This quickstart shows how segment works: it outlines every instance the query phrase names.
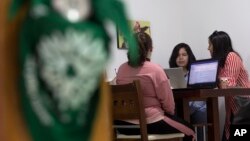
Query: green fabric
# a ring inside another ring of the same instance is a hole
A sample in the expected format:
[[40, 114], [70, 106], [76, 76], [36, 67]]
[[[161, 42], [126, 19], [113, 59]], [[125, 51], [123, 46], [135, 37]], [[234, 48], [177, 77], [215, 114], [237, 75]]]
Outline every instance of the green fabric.
[[93, 0], [93, 3], [94, 9], [98, 9], [96, 12], [98, 19], [104, 20], [106, 19], [110, 19], [114, 21], [117, 25], [118, 29], [119, 29], [126, 40], [128, 42], [129, 52], [128, 52], [131, 59], [131, 65], [137, 66], [139, 57], [138, 50], [136, 43], [131, 30], [132, 30], [129, 25], [128, 21], [126, 19], [126, 15], [125, 10], [122, 3], [120, 1], [114, 0]]
[[[27, 87], [25, 84], [25, 78], [22, 78], [21, 82], [22, 90], [22, 101], [24, 114], [26, 118], [31, 133], [33, 137], [34, 141], [79, 141], [88, 140], [94, 118], [95, 112], [98, 102], [99, 88], [96, 88], [95, 92], [89, 102], [89, 111], [86, 111], [86, 121], [85, 125], [78, 125], [75, 121], [76, 119], [69, 123], [65, 124], [60, 121], [59, 120], [56, 114], [57, 110], [52, 104], [48, 104], [46, 100], [50, 100], [51, 103], [56, 102], [52, 99], [50, 99], [49, 95], [50, 91], [47, 91], [47, 88], [40, 79], [39, 72], [39, 68], [40, 66], [36, 66], [36, 73], [39, 85], [39, 99], [42, 99], [43, 105], [47, 110], [54, 122], [51, 126], [46, 126], [42, 124], [32, 108], [33, 107], [27, 93]], [[37, 55], [35, 46], [41, 36], [49, 35], [55, 29], [63, 31], [69, 27], [81, 31], [88, 30], [92, 31], [96, 33], [94, 38], [103, 38], [108, 42], [108, 38], [103, 29], [99, 27], [95, 24], [91, 22], [82, 23], [73, 25], [62, 19], [54, 18], [58, 16], [55, 12], [46, 17], [42, 18], [38, 20], [34, 20], [29, 17], [24, 24], [23, 29], [21, 33], [21, 66], [25, 70], [25, 64], [27, 60], [27, 56], [34, 55], [36, 59], [40, 59]], [[83, 109], [79, 109], [76, 111], [69, 111], [65, 112], [72, 117], [77, 117], [77, 114]], [[108, 45], [105, 46], [108, 47]], [[108, 50], [108, 48], [105, 49]]]
[[[127, 20], [126, 15], [127, 15], [123, 6], [122, 2], [119, 0], [92, 0], [92, 8], [95, 14], [95, 18], [100, 21], [103, 22], [106, 20], [110, 20], [114, 22], [122, 33], [128, 42], [129, 52], [128, 52], [131, 59], [131, 64], [135, 66], [139, 65], [138, 64], [138, 60], [139, 58], [137, 45], [131, 31], [131, 29]], [[46, 4], [50, 7], [50, 0], [13, 0], [10, 8], [9, 17], [12, 19], [16, 14], [20, 8], [25, 2], [30, 1], [31, 1], [32, 5], [37, 5], [42, 3]]]
[[95, 115], [96, 109], [98, 105], [100, 91], [99, 84], [101, 74], [103, 71], [109, 55], [109, 44], [110, 40], [103, 25], [106, 20], [110, 20], [117, 24], [120, 29], [123, 33], [129, 44], [129, 54], [133, 61], [132, 63], [137, 64], [137, 49], [134, 37], [132, 35], [126, 17], [122, 3], [116, 0], [92, 0], [92, 10], [95, 13], [87, 20], [71, 23], [51, 7], [51, 0], [13, 0], [9, 14], [12, 19], [24, 3], [29, 2], [30, 4], [28, 14], [24, 21], [20, 35], [20, 53], [21, 77], [20, 81], [21, 97], [21, 102], [24, 116], [34, 141], [86, 141], [90, 139], [90, 134]]

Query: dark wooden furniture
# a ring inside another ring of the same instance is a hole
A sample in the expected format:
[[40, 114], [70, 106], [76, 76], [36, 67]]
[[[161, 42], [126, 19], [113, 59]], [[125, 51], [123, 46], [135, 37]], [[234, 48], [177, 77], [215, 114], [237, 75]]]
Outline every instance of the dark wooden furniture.
[[116, 131], [115, 133], [114, 140], [139, 140], [146, 141], [150, 140], [175, 141], [181, 141], [185, 134], [181, 133], [169, 134], [149, 135], [147, 134], [147, 130], [144, 106], [142, 98], [142, 94], [140, 84], [141, 83], [137, 80], [132, 83], [127, 84], [123, 85], [111, 85], [113, 106], [113, 120], [124, 120], [135, 119], [139, 119], [139, 126], [114, 126], [114, 128], [140, 128], [141, 134], [142, 135], [126, 135], [116, 134]]
[[181, 89], [173, 90], [174, 96], [176, 102], [177, 110], [177, 114], [185, 119], [185, 120], [190, 121], [190, 117], [189, 104], [190, 101], [202, 100], [206, 101], [207, 105], [207, 120], [209, 125], [211, 125], [212, 126], [208, 126], [208, 141], [219, 141], [220, 139], [219, 115], [218, 104], [218, 97], [222, 96], [223, 97], [231, 96], [244, 95], [250, 95], [250, 88], [231, 88], [229, 89]]
[[143, 109], [142, 100], [142, 95], [141, 93], [139, 81], [134, 81], [136, 82], [124, 85], [111, 85], [113, 104], [113, 118], [114, 120], [139, 119], [140, 124], [141, 138], [144, 141], [148, 141], [147, 134], [147, 130], [145, 116], [145, 112], [142, 110], [140, 109]]

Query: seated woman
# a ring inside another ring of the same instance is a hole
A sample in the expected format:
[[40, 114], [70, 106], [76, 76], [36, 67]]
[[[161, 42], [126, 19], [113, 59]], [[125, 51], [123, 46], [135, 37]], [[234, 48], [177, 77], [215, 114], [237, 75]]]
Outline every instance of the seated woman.
[[[220, 83], [219, 87], [222, 89], [234, 87], [249, 88], [250, 88], [250, 83], [248, 74], [247, 70], [246, 70], [241, 57], [240, 56], [233, 48], [230, 36], [225, 32], [223, 31], [214, 31], [208, 38], [208, 49], [211, 55], [211, 58], [219, 60], [219, 69], [218, 76], [220, 79], [225, 78], [227, 78], [227, 81], [221, 80]], [[223, 137], [222, 141], [229, 141], [230, 139], [230, 126], [238, 112], [243, 112], [240, 110], [243, 110], [238, 102], [240, 97], [232, 96], [225, 98], [226, 117], [225, 121]], [[250, 101], [250, 96], [241, 96], [244, 100], [249, 101]]]
[[[163, 70], [163, 68], [156, 64], [149, 61], [153, 47], [152, 46], [152, 40], [150, 36], [146, 33], [141, 32], [136, 34], [136, 38], [138, 43], [139, 53], [139, 61], [138, 65], [131, 65], [130, 61], [130, 57], [128, 55], [128, 62], [123, 63], [119, 68], [117, 73], [116, 82], [118, 84], [123, 84], [130, 83], [136, 79], [140, 80], [142, 89], [143, 97], [144, 101], [148, 132], [150, 134], [180, 133], [181, 132], [185, 134], [184, 140], [193, 140], [195, 135], [193, 128], [190, 124], [183, 120], [175, 116], [175, 104], [172, 91], [170, 87], [169, 81], [166, 75]], [[121, 129], [118, 131], [124, 134], [139, 134], [141, 130], [137, 129]], [[131, 124], [138, 124], [138, 120], [133, 120], [131, 121], [116, 121], [116, 124], [128, 125]]]
[[[184, 43], [180, 43], [176, 45], [173, 50], [171, 56], [169, 60], [169, 64], [170, 68], [178, 67], [182, 67], [185, 75], [183, 76], [187, 81], [187, 79], [189, 72], [189, 67], [192, 62], [196, 61], [196, 59], [191, 49], [188, 44]], [[207, 123], [207, 113], [206, 102], [204, 101], [193, 101], [189, 103], [190, 109], [190, 119], [192, 124], [196, 124]], [[198, 127], [197, 132], [197, 140], [199, 141], [203, 141], [203, 129], [202, 127]]]

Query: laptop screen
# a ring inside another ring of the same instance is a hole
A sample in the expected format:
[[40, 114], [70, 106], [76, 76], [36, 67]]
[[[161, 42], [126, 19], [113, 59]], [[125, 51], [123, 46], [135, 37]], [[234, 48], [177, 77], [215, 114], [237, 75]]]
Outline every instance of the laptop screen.
[[185, 88], [187, 87], [187, 81], [185, 80], [183, 68], [182, 67], [178, 67], [176, 68], [172, 68], [164, 69], [164, 70], [166, 74], [170, 80], [170, 82], [172, 89]]
[[218, 62], [217, 60], [207, 59], [205, 60], [200, 60], [192, 63], [190, 67], [189, 75], [188, 80], [188, 86], [190, 87], [194, 86], [195, 87], [216, 87], [217, 78], [218, 66]]

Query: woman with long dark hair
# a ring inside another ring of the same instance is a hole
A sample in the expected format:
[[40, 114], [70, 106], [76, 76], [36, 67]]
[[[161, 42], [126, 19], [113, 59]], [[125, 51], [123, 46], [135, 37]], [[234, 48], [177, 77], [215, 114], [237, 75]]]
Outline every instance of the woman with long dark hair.
[[[189, 45], [185, 43], [180, 43], [176, 45], [173, 50], [171, 56], [169, 60], [169, 64], [170, 68], [181, 67], [183, 68], [184, 74], [185, 79], [187, 80], [190, 68], [190, 64], [195, 61], [196, 61], [196, 59]], [[191, 101], [190, 103], [189, 101], [190, 113], [190, 120], [192, 124], [198, 124], [207, 123], [207, 113], [206, 102], [204, 101]], [[197, 140], [199, 141], [203, 141], [204, 139], [203, 128], [201, 127], [197, 127]]]
[[[219, 82], [220, 83], [219, 87], [222, 88], [235, 87], [250, 88], [250, 82], [248, 78], [248, 74], [247, 71], [244, 66], [243, 63], [242, 59], [238, 53], [234, 51], [230, 37], [226, 32], [222, 31], [215, 31], [209, 36], [208, 41], [208, 45], [209, 43], [208, 49], [210, 52], [212, 58], [214, 59], [218, 59], [219, 61], [219, 73], [218, 75], [219, 79], [222, 78], [227, 79], [226, 82], [224, 80]], [[232, 122], [235, 115], [239, 110], [240, 108], [238, 104], [237, 103], [236, 97], [226, 97], [225, 99], [226, 113], [226, 117], [225, 124], [224, 128], [223, 141], [228, 141], [230, 136], [230, 125]], [[245, 97], [250, 99], [249, 96], [243, 96]], [[226, 83], [226, 87], [225, 85], [224, 83]]]
[[196, 59], [196, 58], [193, 53], [189, 45], [185, 43], [180, 43], [176, 45], [173, 50], [171, 56], [169, 60], [169, 64], [170, 68], [179, 67], [183, 67], [183, 70], [185, 74], [187, 74], [190, 68], [189, 68], [191, 63], [197, 60]]

